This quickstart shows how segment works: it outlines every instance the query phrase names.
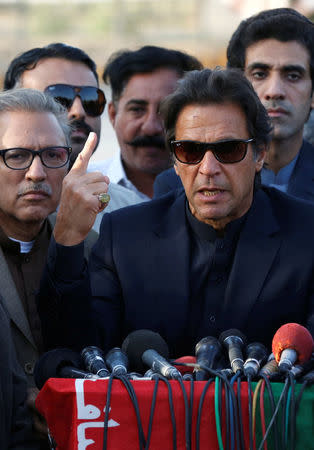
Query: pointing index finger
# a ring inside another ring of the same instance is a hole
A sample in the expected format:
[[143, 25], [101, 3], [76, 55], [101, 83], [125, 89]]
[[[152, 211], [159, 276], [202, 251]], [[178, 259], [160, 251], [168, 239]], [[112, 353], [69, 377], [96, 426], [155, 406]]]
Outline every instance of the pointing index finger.
[[90, 132], [85, 144], [82, 150], [77, 157], [72, 167], [71, 171], [74, 170], [78, 172], [84, 173], [87, 171], [87, 167], [90, 159], [96, 146], [97, 142], [97, 136], [95, 132]]

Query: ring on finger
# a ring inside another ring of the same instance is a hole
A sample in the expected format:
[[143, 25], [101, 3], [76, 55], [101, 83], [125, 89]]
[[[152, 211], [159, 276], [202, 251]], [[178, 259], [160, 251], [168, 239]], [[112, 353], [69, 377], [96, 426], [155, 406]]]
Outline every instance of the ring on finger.
[[98, 193], [98, 197], [97, 195], [99, 201], [101, 202], [99, 203], [105, 204], [109, 203], [110, 199], [110, 195], [106, 193], [100, 193], [99, 195]]

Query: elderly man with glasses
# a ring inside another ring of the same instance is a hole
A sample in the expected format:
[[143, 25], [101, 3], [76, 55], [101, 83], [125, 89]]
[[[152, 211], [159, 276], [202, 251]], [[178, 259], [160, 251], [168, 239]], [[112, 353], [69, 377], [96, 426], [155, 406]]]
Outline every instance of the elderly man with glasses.
[[[0, 93], [0, 276], [1, 294], [9, 315], [14, 344], [19, 362], [28, 379], [29, 399], [33, 398], [35, 392], [33, 376], [34, 365], [43, 348], [42, 331], [35, 301], [35, 294], [39, 287], [40, 278], [46, 259], [50, 239], [55, 220], [54, 213], [60, 200], [63, 179], [68, 172], [71, 152], [70, 139], [71, 129], [68, 122], [66, 110], [52, 98], [39, 91], [30, 89], [16, 89]], [[87, 253], [97, 238], [97, 233], [91, 231], [86, 242]], [[101, 181], [106, 180], [103, 175], [97, 174]], [[95, 194], [106, 192], [103, 188], [100, 192], [96, 189]]]
[[[39, 296], [39, 308], [48, 345], [67, 344], [75, 327], [99, 331], [99, 336], [82, 336], [82, 345], [98, 340], [103, 349], [119, 346], [129, 333], [137, 329], [150, 329], [161, 334], [168, 344], [171, 356], [176, 357], [193, 352], [196, 343], [206, 335], [218, 336], [224, 329], [239, 328], [247, 337], [248, 341], [259, 341], [269, 346], [277, 329], [286, 322], [298, 322], [308, 326], [313, 333], [314, 289], [314, 243], [312, 238], [314, 223], [313, 206], [272, 188], [259, 187], [259, 176], [270, 139], [271, 127], [267, 113], [248, 80], [237, 70], [206, 70], [189, 72], [174, 91], [161, 105], [161, 113], [164, 119], [167, 144], [175, 159], [175, 169], [182, 181], [185, 190], [170, 193], [155, 201], [105, 215], [100, 230], [100, 236], [91, 253], [88, 270], [83, 261], [83, 240], [91, 224], [75, 226], [85, 210], [93, 211], [95, 199], [89, 184], [73, 218], [71, 203], [77, 185], [84, 180], [85, 171], [92, 148], [86, 147], [82, 153], [83, 159], [67, 177], [48, 260]], [[71, 312], [85, 303], [85, 309], [71, 315], [64, 324], [55, 321], [55, 329], [63, 330], [56, 339], [51, 311], [57, 307]], [[95, 326], [88, 328], [88, 313]], [[68, 267], [70, 258], [76, 263]], [[75, 228], [68, 230], [71, 222]]]

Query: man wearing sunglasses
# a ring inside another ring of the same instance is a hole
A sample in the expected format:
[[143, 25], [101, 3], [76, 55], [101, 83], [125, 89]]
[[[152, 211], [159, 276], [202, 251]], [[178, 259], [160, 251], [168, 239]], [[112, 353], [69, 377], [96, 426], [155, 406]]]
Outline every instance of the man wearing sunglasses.
[[168, 151], [165, 147], [163, 127], [159, 111], [160, 102], [175, 89], [177, 81], [188, 71], [202, 68], [201, 63], [195, 58], [183, 52], [154, 46], [144, 46], [138, 50], [132, 51], [121, 51], [113, 54], [106, 65], [103, 76], [104, 83], [110, 84], [112, 92], [112, 100], [108, 106], [109, 117], [116, 134], [120, 150], [114, 157], [104, 161], [98, 161], [90, 164], [89, 170], [98, 170], [107, 175], [111, 181], [125, 187], [134, 192], [144, 201], [150, 199], [153, 195], [153, 184], [156, 176], [171, 165]]
[[[314, 147], [303, 139], [303, 130], [313, 104], [314, 70], [314, 24], [304, 16], [293, 9], [283, 8], [263, 11], [241, 22], [229, 41], [227, 52], [228, 66], [243, 70], [246, 76], [250, 80], [260, 99], [267, 110], [273, 126], [273, 135], [269, 151], [265, 159], [265, 164], [261, 172], [261, 180], [264, 185], [272, 186], [290, 194], [314, 202]], [[170, 170], [157, 177], [155, 184], [155, 197], [159, 196], [170, 190], [180, 186], [180, 179]]]
[[98, 76], [95, 63], [83, 50], [61, 43], [55, 43], [44, 47], [31, 49], [17, 56], [10, 64], [5, 75], [4, 84], [4, 90], [20, 87], [36, 89], [47, 92], [67, 108], [69, 119], [73, 128], [71, 135], [71, 144], [72, 148], [71, 159], [72, 164], [82, 149], [88, 136], [91, 131], [96, 132], [99, 142], [101, 123], [100, 117], [104, 109], [106, 102], [104, 94], [98, 87]]
[[[314, 243], [311, 238], [314, 227], [314, 209], [311, 205], [271, 188], [260, 188], [259, 177], [270, 139], [271, 127], [267, 113], [248, 80], [237, 70], [206, 70], [188, 72], [175, 91], [160, 106], [165, 125], [167, 146], [173, 154], [176, 172], [181, 178], [184, 190], [104, 216], [99, 237], [89, 260], [89, 272], [83, 262], [83, 240], [89, 227], [82, 234], [82, 225], [67, 232], [69, 224], [80, 222], [71, 216], [72, 180], [75, 186], [79, 181], [78, 173], [70, 174], [62, 195], [68, 202], [61, 202], [49, 256], [38, 300], [40, 314], [51, 345], [67, 345], [76, 326], [83, 329], [81, 344], [89, 344], [93, 338], [87, 332], [99, 331], [98, 341], [104, 350], [120, 345], [129, 333], [137, 329], [150, 329], [161, 334], [169, 345], [171, 356], [176, 357], [193, 352], [197, 342], [206, 335], [218, 336], [224, 329], [239, 328], [247, 337], [248, 341], [259, 341], [270, 347], [274, 333], [284, 322], [297, 322], [307, 325], [313, 333], [314, 290]], [[59, 320], [54, 326], [49, 311], [51, 305], [72, 311], [63, 324]], [[79, 218], [90, 200], [83, 196], [75, 213]], [[84, 150], [84, 165], [91, 153]], [[93, 326], [88, 326], [89, 314], [92, 321]], [[75, 262], [68, 267], [69, 258]], [[78, 304], [82, 309], [76, 315]]]

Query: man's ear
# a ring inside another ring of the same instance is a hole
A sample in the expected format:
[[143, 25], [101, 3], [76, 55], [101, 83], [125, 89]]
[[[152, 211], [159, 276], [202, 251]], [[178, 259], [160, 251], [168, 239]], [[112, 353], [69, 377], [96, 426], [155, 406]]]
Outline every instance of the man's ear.
[[265, 149], [259, 152], [258, 153], [256, 160], [256, 172], [260, 172], [263, 166], [266, 154], [266, 149], [264, 148]]
[[115, 105], [113, 101], [110, 101], [108, 105], [108, 111], [109, 119], [113, 127], [115, 127], [115, 120], [117, 112], [116, 106]]

